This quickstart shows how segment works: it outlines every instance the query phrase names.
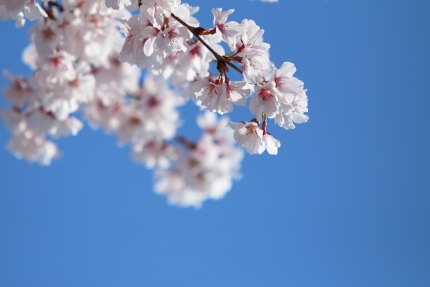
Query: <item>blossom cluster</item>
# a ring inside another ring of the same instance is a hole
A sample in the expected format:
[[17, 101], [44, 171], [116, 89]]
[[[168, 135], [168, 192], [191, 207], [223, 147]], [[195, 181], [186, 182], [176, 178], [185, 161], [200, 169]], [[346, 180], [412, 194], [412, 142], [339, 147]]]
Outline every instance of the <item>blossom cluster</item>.
[[[4, 0], [0, 2], [0, 20], [16, 19], [16, 27], [22, 27], [25, 23], [27, 19], [31, 20], [42, 19], [47, 16], [46, 12], [43, 10], [41, 5], [34, 0]], [[47, 3], [49, 0], [42, 0], [43, 3]]]
[[[269, 56], [270, 45], [262, 40], [264, 32], [253, 20], [232, 21], [228, 19], [234, 10], [213, 9], [213, 27], [203, 29], [195, 15], [199, 9], [177, 0], [64, 0], [60, 2], [44, 0], [40, 3], [34, 0], [0, 0], [0, 20], [16, 19], [18, 26], [23, 26], [26, 18], [30, 20], [40, 19], [30, 30], [31, 43], [23, 54], [23, 61], [34, 71], [31, 77], [25, 78], [5, 72], [12, 84], [4, 90], [4, 98], [12, 104], [9, 109], [0, 110], [0, 114], [12, 135], [7, 148], [18, 157], [46, 165], [61, 154], [53, 139], [77, 134], [83, 127], [83, 118], [91, 127], [104, 129], [107, 133], [116, 135], [119, 145], [130, 145], [133, 159], [155, 170], [155, 189], [157, 193], [165, 195], [171, 203], [183, 206], [200, 206], [205, 199], [220, 199], [230, 190], [233, 180], [240, 177], [240, 164], [244, 153], [236, 145], [242, 146], [249, 154], [277, 154], [281, 144], [268, 130], [269, 120], [284, 129], [294, 129], [295, 125], [307, 121], [307, 94], [302, 81], [293, 76], [296, 71], [294, 64], [285, 61], [279, 68], [272, 63]], [[181, 122], [178, 107], [191, 100], [206, 112], [198, 117], [198, 124], [203, 133], [200, 140], [193, 142], [177, 132]], [[235, 106], [248, 106], [251, 113], [251, 119], [231, 123], [225, 116], [218, 120], [214, 113], [222, 115], [232, 112]]]

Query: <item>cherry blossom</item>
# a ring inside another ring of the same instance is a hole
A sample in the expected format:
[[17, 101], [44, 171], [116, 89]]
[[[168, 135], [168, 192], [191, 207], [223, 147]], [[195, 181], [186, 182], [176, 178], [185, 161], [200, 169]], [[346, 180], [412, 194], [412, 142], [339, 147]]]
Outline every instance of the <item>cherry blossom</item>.
[[265, 145], [267, 152], [272, 155], [276, 155], [278, 152], [278, 147], [279, 149], [281, 145], [279, 140], [275, 139], [271, 134], [264, 134], [263, 137], [263, 141]]
[[[16, 19], [16, 27], [22, 27], [25, 23], [25, 18], [30, 20], [34, 20], [43, 18], [47, 16], [46, 12], [42, 9], [41, 5], [34, 0], [3, 0], [0, 4], [0, 20], [12, 19]], [[49, 0], [45, 0], [42, 2], [46, 2]]]
[[278, 102], [280, 96], [278, 92], [275, 88], [275, 82], [270, 82], [260, 86], [255, 87], [255, 95], [252, 99], [250, 103], [250, 109], [253, 114], [259, 116], [263, 113], [270, 117], [274, 117], [278, 109]]
[[22, 77], [15, 77], [7, 71], [5, 71], [4, 76], [9, 79], [12, 83], [12, 85], [7, 87], [4, 91], [4, 98], [9, 101], [15, 106], [22, 106], [30, 104], [33, 98], [36, 96], [34, 87], [32, 87], [31, 81]]
[[234, 131], [234, 137], [237, 142], [242, 146], [251, 154], [261, 154], [265, 149], [265, 145], [263, 141], [263, 132], [258, 126], [257, 121], [253, 121], [249, 122], [244, 122], [238, 123], [232, 122], [228, 124]]
[[218, 9], [212, 9], [212, 12], [214, 16], [214, 22], [213, 24], [216, 29], [221, 33], [223, 40], [230, 45], [233, 45], [235, 41], [237, 35], [239, 35], [241, 31], [241, 27], [240, 26], [237, 22], [233, 21], [227, 22], [228, 16], [232, 14], [234, 12], [234, 8], [227, 11], [223, 12], [221, 8], [216, 8]]
[[218, 79], [211, 77], [209, 77], [195, 82], [193, 85], [195, 100], [198, 105], [209, 111], [219, 112], [219, 114], [230, 113], [233, 109], [233, 104], [242, 105], [242, 106], [246, 105], [247, 98], [252, 90], [245, 88], [247, 84], [244, 82], [223, 82]]
[[138, 0], [106, 0], [106, 6], [113, 9], [118, 10], [126, 8], [132, 10], [136, 10], [138, 7]]
[[44, 166], [50, 165], [52, 160], [59, 157], [60, 153], [57, 147], [54, 143], [34, 134], [30, 132], [26, 132], [28, 133], [18, 134], [13, 136], [7, 145], [7, 147], [16, 157], [20, 158], [24, 158], [31, 162], [37, 162]]
[[[234, 146], [231, 135], [228, 129], [219, 129], [219, 124], [215, 118], [206, 115], [198, 117], [199, 124], [206, 127], [201, 139], [193, 144], [182, 139], [185, 149], [170, 170], [157, 170], [155, 178], [156, 182], [155, 189], [157, 193], [167, 196], [170, 203], [182, 206], [188, 206], [201, 207], [204, 200], [211, 199], [220, 199], [230, 190], [233, 180], [240, 178], [239, 168], [243, 155], [241, 150]], [[220, 120], [225, 123], [228, 119]]]
[[178, 158], [178, 151], [176, 147], [166, 141], [156, 141], [150, 140], [143, 143], [134, 145], [133, 148], [132, 157], [135, 161], [143, 163], [147, 168], [151, 168], [158, 167], [162, 169], [168, 168], [172, 164], [170, 163]]
[[[296, 66], [286, 61], [280, 67], [270, 60], [270, 44], [263, 40], [264, 30], [251, 19], [234, 19], [234, 9], [212, 8], [213, 21], [210, 27], [201, 27], [196, 15], [199, 9], [179, 0], [97, 0], [91, 1], [71, 0], [55, 1], [41, 0], [1, 0], [0, 5], [0, 20], [14, 19], [20, 27], [28, 20], [36, 20], [30, 30], [30, 45], [23, 51], [22, 61], [29, 66], [31, 73], [29, 77], [15, 76], [8, 72], [3, 73], [10, 82], [2, 94], [10, 106], [0, 110], [0, 116], [11, 134], [7, 147], [16, 157], [44, 165], [49, 165], [62, 154], [54, 141], [60, 137], [76, 136], [87, 125], [94, 129], [101, 129], [116, 138], [119, 146], [128, 146], [133, 160], [154, 171], [155, 192], [165, 196], [170, 203], [181, 206], [201, 207], [205, 200], [222, 198], [231, 189], [233, 182], [241, 177], [240, 169], [244, 149], [250, 154], [266, 153], [273, 155], [283, 152], [280, 140], [274, 137], [271, 122], [287, 130], [308, 121], [308, 98], [304, 83], [295, 76]], [[181, 118], [180, 107], [190, 101], [205, 111], [197, 116], [197, 123], [201, 130], [201, 137], [196, 140], [189, 138], [187, 124]], [[225, 115], [237, 110], [243, 105], [251, 120], [242, 118], [233, 123], [225, 116], [218, 118], [216, 114]], [[264, 2], [278, 2], [273, 0], [260, 0]]]

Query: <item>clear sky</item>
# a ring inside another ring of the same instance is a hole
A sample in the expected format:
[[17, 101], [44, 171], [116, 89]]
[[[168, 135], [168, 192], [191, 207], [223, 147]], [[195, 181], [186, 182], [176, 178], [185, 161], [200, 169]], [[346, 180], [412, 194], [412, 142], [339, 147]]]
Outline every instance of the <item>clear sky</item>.
[[[207, 202], [201, 210], [179, 208], [166, 204], [165, 199], [152, 192], [151, 173], [130, 160], [127, 149], [116, 147], [115, 139], [87, 127], [76, 137], [58, 141], [65, 156], [47, 169], [18, 160], [0, 147], [0, 287], [221, 287], [254, 287], [271, 286], [312, 287], [430, 287], [430, 173], [429, 132], [430, 2], [425, 0], [356, 1], [350, 0], [281, 0], [276, 5], [243, 0], [195, 0], [188, 3], [201, 5], [199, 16], [203, 23], [210, 23], [210, 7], [236, 8], [235, 20], [253, 19], [266, 30], [265, 40], [272, 44], [271, 54], [274, 62], [279, 65], [286, 60], [294, 62], [298, 68], [297, 76], [305, 82], [310, 100], [310, 122], [292, 131], [273, 130], [274, 134], [281, 139], [283, 146], [278, 156], [247, 156], [243, 164], [244, 177], [223, 200]], [[20, 62], [21, 52], [27, 42], [27, 29], [15, 30], [12, 22], [1, 22], [0, 67], [22, 75], [30, 72]], [[5, 145], [9, 136], [2, 124], [0, 128], [0, 145]], [[185, 123], [192, 125], [195, 109], [188, 108]], [[233, 118], [249, 117], [247, 110], [240, 110]], [[8, 82], [0, 77], [0, 88], [4, 88]]]

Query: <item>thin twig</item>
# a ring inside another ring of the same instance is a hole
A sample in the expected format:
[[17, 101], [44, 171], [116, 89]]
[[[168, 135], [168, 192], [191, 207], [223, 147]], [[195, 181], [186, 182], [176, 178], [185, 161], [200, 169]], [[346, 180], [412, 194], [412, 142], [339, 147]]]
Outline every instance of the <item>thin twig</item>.
[[177, 134], [174, 139], [184, 146], [185, 147], [190, 150], [194, 150], [196, 148], [197, 144], [189, 140], [185, 137], [181, 135]]
[[181, 24], [187, 28], [207, 49], [214, 55], [217, 61], [226, 63], [228, 65], [240, 73], [243, 74], [243, 70], [238, 67], [232, 63], [224, 57], [218, 54], [210, 45], [206, 43], [196, 31], [196, 27], [193, 27], [188, 24], [174, 14], [172, 12], [171, 16]]

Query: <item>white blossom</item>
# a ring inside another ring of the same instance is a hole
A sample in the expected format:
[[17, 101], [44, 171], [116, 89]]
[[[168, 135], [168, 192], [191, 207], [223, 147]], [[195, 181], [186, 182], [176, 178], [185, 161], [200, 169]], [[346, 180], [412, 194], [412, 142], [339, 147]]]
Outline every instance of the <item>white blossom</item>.
[[60, 153], [57, 147], [54, 143], [34, 134], [30, 132], [28, 132], [21, 134], [17, 134], [12, 137], [6, 147], [18, 158], [23, 158], [31, 162], [36, 162], [46, 166], [51, 164], [52, 159], [60, 157]]
[[84, 62], [74, 62], [74, 58], [66, 53], [52, 55], [46, 64], [36, 72], [34, 76], [40, 87], [41, 91], [39, 94], [41, 104], [44, 109], [53, 113], [58, 119], [65, 119], [72, 113], [78, 110], [81, 104], [87, 103], [94, 98], [95, 81], [94, 77], [90, 72], [90, 67]]
[[3, 120], [6, 127], [12, 134], [19, 134], [24, 133], [27, 129], [27, 121], [20, 110], [17, 108], [10, 108], [8, 109], [1, 109], [0, 112], [0, 116]]
[[32, 82], [22, 77], [15, 77], [11, 74], [5, 70], [4, 76], [9, 79], [13, 84], [5, 88], [4, 93], [4, 98], [12, 103], [13, 105], [18, 107], [28, 105], [33, 101], [36, 96], [36, 91], [34, 86]]
[[278, 147], [279, 149], [281, 145], [279, 140], [275, 139], [271, 134], [267, 134], [263, 135], [263, 141], [265, 145], [267, 152], [272, 155], [276, 155], [278, 152]]
[[212, 13], [214, 17], [214, 26], [217, 30], [222, 36], [223, 40], [230, 45], [234, 45], [236, 37], [241, 32], [241, 28], [239, 24], [240, 23], [238, 23], [234, 21], [226, 22], [228, 18], [228, 16], [232, 14], [234, 12], [234, 8], [227, 11], [223, 12], [221, 8], [216, 8], [218, 9], [212, 9]]
[[275, 82], [277, 90], [282, 94], [291, 93], [297, 93], [303, 91], [303, 82], [293, 76], [296, 71], [296, 68], [294, 64], [289, 62], [284, 62], [280, 68], [274, 71], [273, 81]]
[[147, 168], [152, 168], [157, 167], [163, 169], [167, 168], [172, 164], [170, 163], [178, 158], [178, 150], [172, 145], [165, 141], [160, 142], [151, 140], [144, 143], [140, 143], [133, 146], [133, 150], [132, 157], [135, 161], [144, 163]]
[[29, 115], [27, 121], [27, 127], [34, 132], [40, 135], [48, 135], [55, 138], [63, 137], [72, 135], [75, 136], [82, 129], [83, 125], [81, 121], [74, 117], [69, 117], [63, 120], [59, 120], [52, 115], [51, 113], [40, 110], [36, 110]]
[[242, 105], [242, 106], [246, 105], [246, 102], [251, 90], [246, 88], [246, 82], [220, 82], [220, 80], [212, 77], [199, 80], [192, 84], [195, 92], [195, 99], [198, 105], [209, 111], [214, 111], [222, 114], [232, 112], [233, 108], [233, 104]]
[[[60, 153], [53, 139], [77, 135], [86, 122], [93, 128], [100, 128], [117, 138], [118, 144], [130, 146], [132, 159], [150, 169], [154, 169], [155, 191], [167, 197], [169, 202], [176, 205], [199, 207], [208, 199], [221, 199], [231, 189], [233, 181], [239, 179], [243, 148], [250, 154], [277, 154], [281, 144], [268, 130], [268, 122], [273, 121], [284, 129], [294, 129], [296, 124], [308, 121], [308, 99], [303, 82], [295, 77], [296, 67], [291, 62], [284, 62], [279, 69], [271, 61], [269, 53], [270, 45], [263, 40], [264, 31], [251, 18], [238, 22], [229, 20], [235, 10], [212, 9], [212, 27], [200, 27], [200, 22], [195, 16], [199, 9], [179, 0], [96, 0], [92, 1], [70, 0], [56, 1], [40, 0], [1, 0], [0, 5], [0, 20], [15, 19], [17, 26], [23, 26], [26, 20], [39, 20], [30, 29], [30, 44], [22, 53], [22, 61], [32, 70], [29, 77], [14, 76], [8, 72], [4, 73], [11, 83], [2, 93], [10, 106], [0, 110], [0, 116], [11, 134], [7, 148], [17, 157], [48, 166]], [[178, 108], [190, 99], [205, 112], [197, 116], [197, 123], [202, 131], [201, 138], [194, 140], [177, 132], [183, 123]], [[232, 113], [235, 105], [248, 107], [253, 115], [250, 121], [232, 122], [226, 117], [219, 119], [215, 114]], [[278, 2], [275, 0], [260, 0], [264, 2]]]
[[[25, 18], [32, 20], [41, 19], [48, 16], [36, 0], [3, 0], [0, 4], [0, 20], [16, 19], [16, 27], [22, 27], [25, 23]], [[46, 2], [47, 0], [43, 1]]]
[[[236, 148], [231, 140], [231, 134], [225, 126], [222, 133], [218, 121], [207, 114], [199, 118], [199, 124], [204, 125], [206, 129], [201, 139], [191, 146], [188, 152], [184, 151], [170, 170], [158, 170], [155, 176], [156, 183], [155, 188], [156, 192], [167, 196], [170, 203], [182, 206], [188, 206], [201, 207], [204, 200], [211, 199], [219, 199], [225, 196], [225, 195], [231, 187], [233, 179], [238, 179], [240, 176], [239, 170], [243, 154], [240, 149]], [[225, 123], [228, 119], [222, 119], [221, 122]]]
[[278, 114], [274, 118], [275, 122], [280, 126], [286, 129], [294, 129], [296, 124], [304, 123], [308, 121], [309, 117], [304, 113], [308, 112], [308, 100], [305, 89], [297, 94], [287, 94], [283, 96], [280, 105]]
[[250, 103], [250, 108], [251, 112], [259, 117], [264, 113], [269, 117], [274, 117], [276, 113], [278, 108], [279, 94], [275, 87], [275, 82], [269, 82], [261, 86], [256, 86], [255, 89], [256, 94], [252, 99]]
[[126, 8], [131, 9], [129, 10], [134, 10], [138, 8], [138, 0], [106, 0], [106, 6], [113, 9], [118, 10]]
[[234, 131], [234, 137], [237, 142], [242, 146], [251, 154], [261, 154], [265, 149], [265, 145], [263, 141], [263, 132], [258, 126], [257, 122], [251, 121], [253, 122], [242, 122], [240, 123], [230, 122], [229, 125]]

